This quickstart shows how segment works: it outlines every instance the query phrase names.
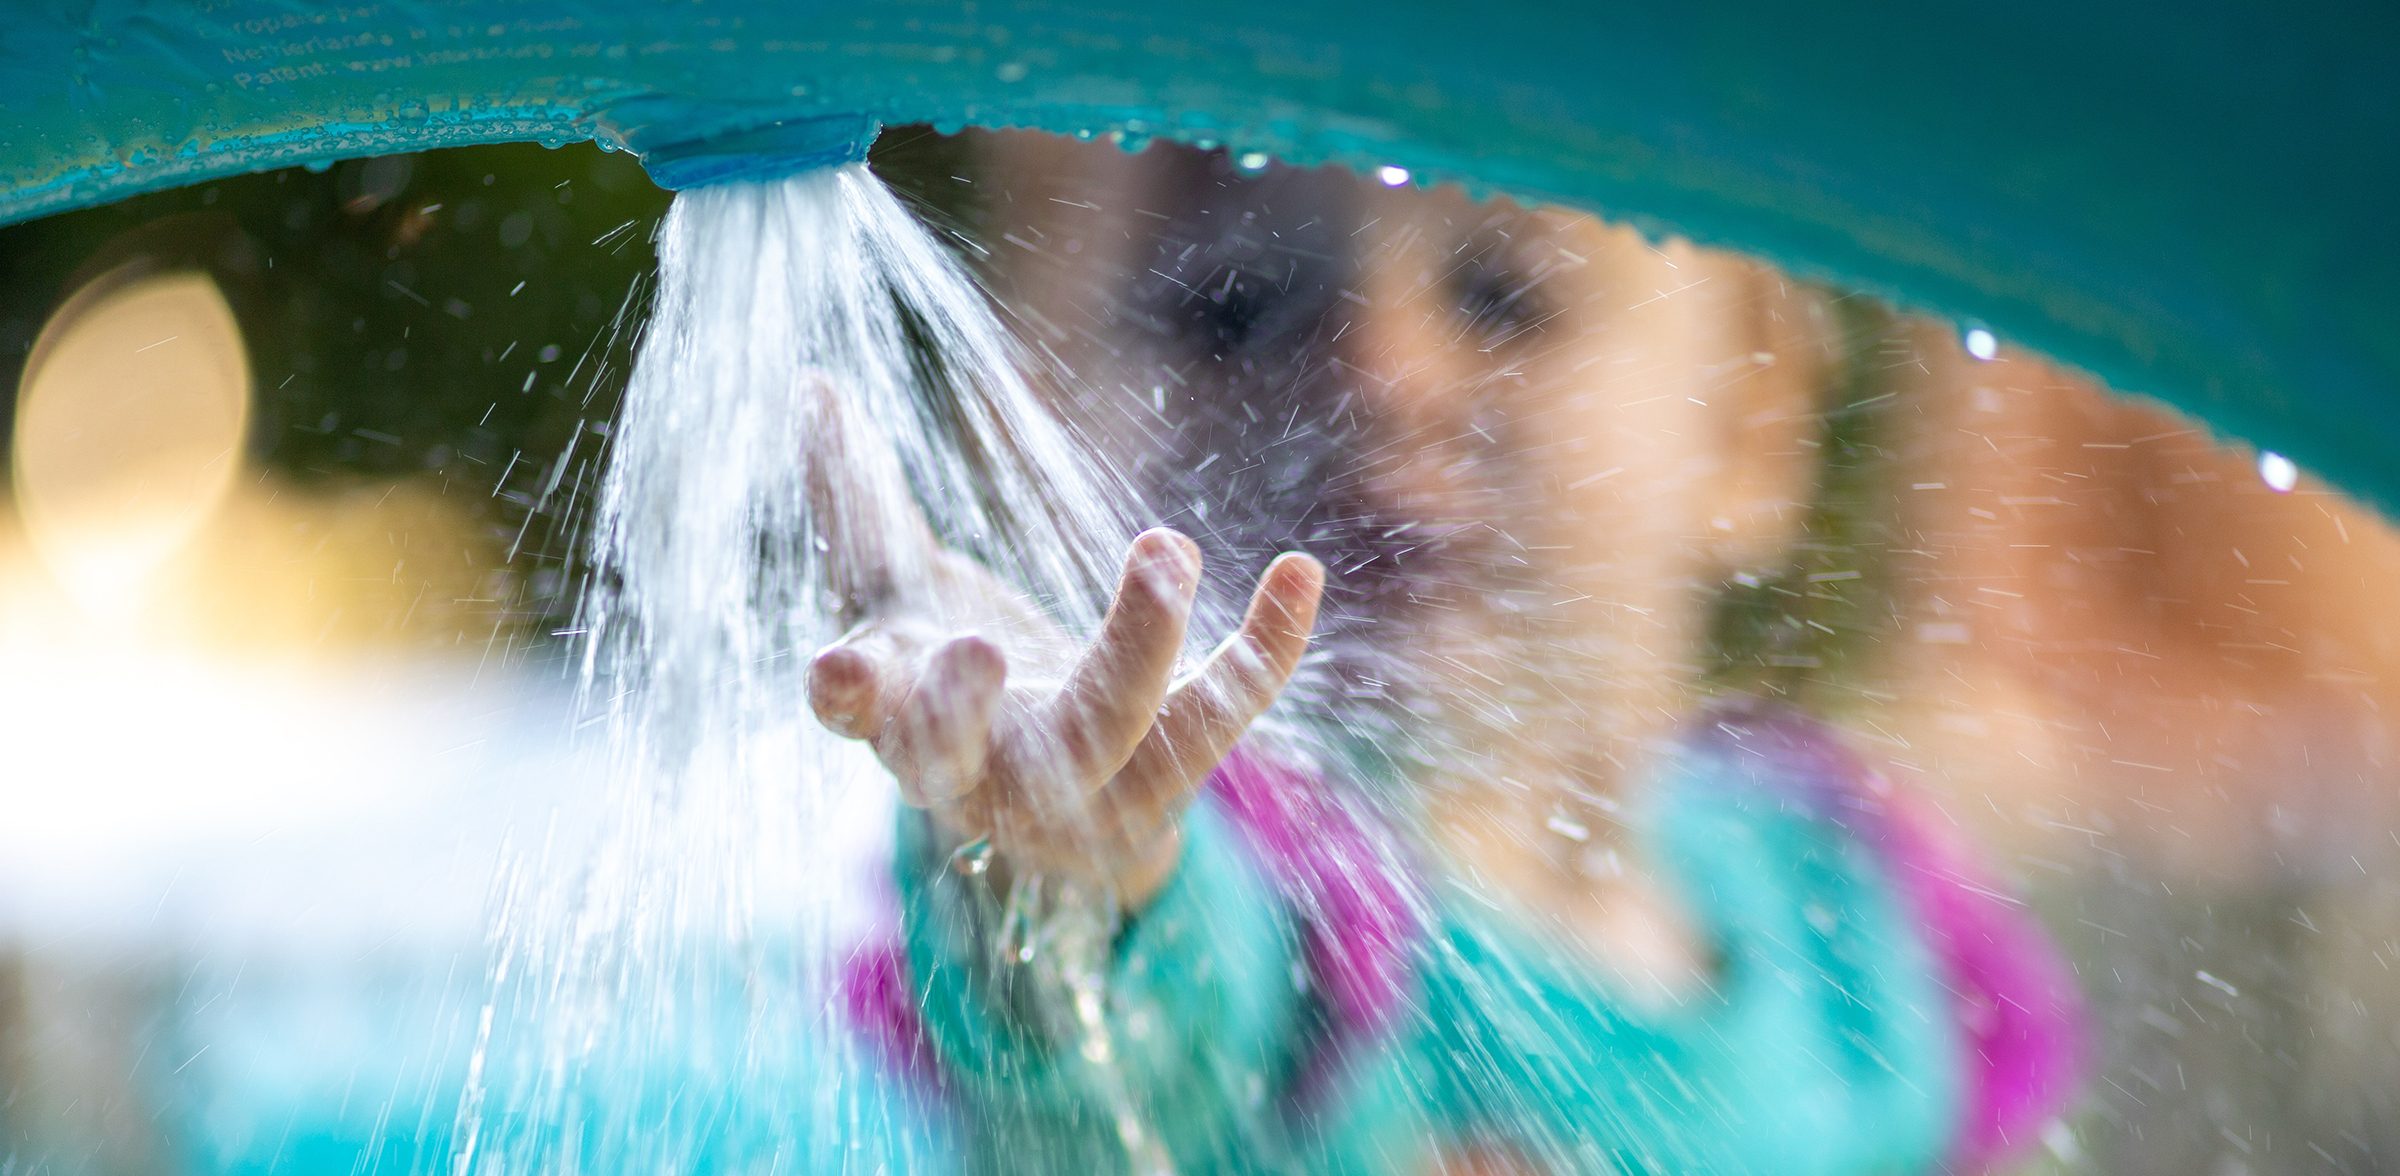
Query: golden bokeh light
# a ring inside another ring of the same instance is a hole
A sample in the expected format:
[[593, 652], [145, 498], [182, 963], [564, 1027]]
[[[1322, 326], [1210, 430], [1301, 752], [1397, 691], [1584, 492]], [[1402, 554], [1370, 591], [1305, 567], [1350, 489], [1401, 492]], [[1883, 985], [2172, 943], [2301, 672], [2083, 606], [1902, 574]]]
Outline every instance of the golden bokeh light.
[[16, 504], [31, 543], [54, 576], [85, 607], [112, 613], [139, 606], [149, 574], [177, 553], [221, 504], [242, 465], [250, 402], [250, 369], [236, 317], [215, 282], [203, 273], [116, 271], [89, 284], [51, 317], [28, 360], [18, 402], [12, 449]]

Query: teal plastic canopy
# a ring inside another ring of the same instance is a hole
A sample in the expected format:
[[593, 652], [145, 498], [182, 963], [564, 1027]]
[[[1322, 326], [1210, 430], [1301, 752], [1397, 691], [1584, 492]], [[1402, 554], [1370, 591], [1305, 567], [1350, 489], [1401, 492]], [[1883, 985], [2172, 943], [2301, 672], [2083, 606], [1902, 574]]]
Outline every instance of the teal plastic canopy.
[[1214, 142], [1303, 162], [1383, 165], [1626, 217], [1967, 320], [2275, 450], [2388, 508], [2400, 505], [2400, 173], [2400, 35], [2388, 4], [2026, 0], [2000, 5], [1458, 0], [455, 0], [11, 0], [0, 40], [0, 223], [238, 171], [475, 142], [591, 139], [635, 151], [669, 187], [766, 174], [857, 156], [877, 123], [928, 122]]

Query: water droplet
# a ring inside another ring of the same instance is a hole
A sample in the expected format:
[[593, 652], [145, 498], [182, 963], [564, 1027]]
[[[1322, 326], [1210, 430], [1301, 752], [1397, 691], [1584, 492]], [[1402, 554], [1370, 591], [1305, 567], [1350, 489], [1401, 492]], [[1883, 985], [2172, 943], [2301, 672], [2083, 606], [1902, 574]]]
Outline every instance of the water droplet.
[[1990, 361], [1996, 358], [1998, 345], [1996, 337], [1990, 330], [1980, 326], [1967, 328], [1963, 336], [1963, 345], [1968, 354], [1979, 361]]
[[2297, 465], [2288, 458], [2271, 451], [2261, 451], [2258, 462], [2258, 471], [2263, 482], [2271, 489], [2278, 493], [2287, 493], [2295, 488], [2299, 475]]
[[984, 837], [960, 847], [952, 856], [953, 867], [961, 874], [968, 876], [982, 876], [988, 872], [994, 853], [990, 838]]
[[1594, 847], [1586, 850], [1577, 856], [1573, 866], [1583, 877], [1596, 880], [1609, 880], [1623, 877], [1625, 872], [1623, 861], [1614, 847]]
[[1408, 169], [1395, 165], [1386, 164], [1380, 167], [1376, 174], [1379, 181], [1387, 187], [1396, 188], [1407, 185], [1411, 181], [1412, 175]]
[[1238, 156], [1235, 162], [1238, 170], [1245, 174], [1255, 175], [1264, 172], [1270, 164], [1270, 158], [1267, 153], [1258, 151], [1247, 151]]

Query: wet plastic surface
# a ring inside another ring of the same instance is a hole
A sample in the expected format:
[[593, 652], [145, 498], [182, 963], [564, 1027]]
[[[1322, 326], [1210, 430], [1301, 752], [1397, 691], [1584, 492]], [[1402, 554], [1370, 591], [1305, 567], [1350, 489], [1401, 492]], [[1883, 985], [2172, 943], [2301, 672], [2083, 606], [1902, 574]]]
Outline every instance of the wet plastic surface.
[[2272, 13], [2259, 6], [1927, 5], [1849, 10], [1776, 6], [1205, 4], [882, 2], [484, 0], [291, 7], [265, 0], [99, 4], [36, 0], [12, 13], [0, 51], [0, 222], [244, 170], [435, 146], [511, 140], [599, 140], [646, 153], [818, 117], [1004, 126], [1228, 144], [1296, 161], [1396, 167], [1627, 216], [1966, 319], [2280, 452], [2388, 507], [2400, 500], [2385, 402], [2400, 379], [2400, 240], [2382, 206], [2400, 171], [2400, 110], [2384, 93], [2399, 64], [2388, 11], [2360, 3]]

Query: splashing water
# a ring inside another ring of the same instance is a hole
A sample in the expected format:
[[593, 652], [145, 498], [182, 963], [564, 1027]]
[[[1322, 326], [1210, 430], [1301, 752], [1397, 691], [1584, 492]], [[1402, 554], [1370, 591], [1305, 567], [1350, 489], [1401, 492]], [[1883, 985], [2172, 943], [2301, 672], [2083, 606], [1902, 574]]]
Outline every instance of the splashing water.
[[[657, 307], [628, 390], [592, 539], [594, 573], [583, 604], [585, 713], [605, 744], [607, 777], [593, 786], [599, 828], [587, 853], [558, 835], [519, 854], [499, 899], [493, 982], [453, 1146], [455, 1172], [791, 1170], [797, 1158], [868, 1146], [896, 1094], [863, 1081], [831, 1008], [840, 948], [879, 902], [855, 844], [892, 788], [868, 752], [821, 729], [808, 712], [808, 661], [884, 586], [926, 583], [923, 555], [906, 541], [920, 510], [934, 533], [1025, 590], [1069, 634], [1090, 631], [1133, 525], [1132, 495], [1087, 457], [1091, 449], [1046, 410], [978, 289], [864, 165], [764, 183], [684, 192], [662, 225]], [[1062, 946], [1051, 975], [1088, 1010], [1091, 971]], [[1133, 1166], [1155, 1169], [1130, 1108], [1118, 1109]]]

